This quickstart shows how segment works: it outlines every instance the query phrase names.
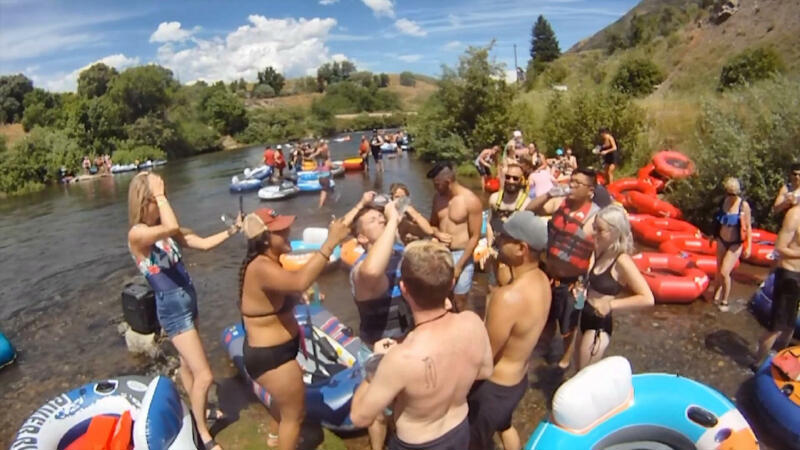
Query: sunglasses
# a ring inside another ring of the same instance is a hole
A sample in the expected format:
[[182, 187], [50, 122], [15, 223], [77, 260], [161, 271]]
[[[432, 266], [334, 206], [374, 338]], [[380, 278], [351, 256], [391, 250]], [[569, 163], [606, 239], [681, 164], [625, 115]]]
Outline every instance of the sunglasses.
[[518, 176], [516, 176], [506, 175], [505, 178], [506, 181], [510, 181], [512, 182], [517, 181], [521, 181], [522, 177]]

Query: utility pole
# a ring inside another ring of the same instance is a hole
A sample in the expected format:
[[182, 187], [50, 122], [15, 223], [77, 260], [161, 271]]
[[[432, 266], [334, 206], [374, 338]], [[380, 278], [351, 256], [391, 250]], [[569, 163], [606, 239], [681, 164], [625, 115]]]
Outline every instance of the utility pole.
[[524, 82], [524, 73], [518, 65], [517, 58], [517, 45], [513, 43], [514, 55], [514, 60], [516, 76], [516, 80], [517, 84]]

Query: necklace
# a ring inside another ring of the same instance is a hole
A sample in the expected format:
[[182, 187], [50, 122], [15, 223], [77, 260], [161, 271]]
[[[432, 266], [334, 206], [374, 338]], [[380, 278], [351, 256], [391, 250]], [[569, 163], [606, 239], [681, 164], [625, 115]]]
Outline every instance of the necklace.
[[419, 322], [414, 325], [414, 329], [415, 329], [424, 324], [432, 322], [437, 320], [443, 317], [449, 313], [451, 311], [447, 310], [441, 314], [435, 317]]

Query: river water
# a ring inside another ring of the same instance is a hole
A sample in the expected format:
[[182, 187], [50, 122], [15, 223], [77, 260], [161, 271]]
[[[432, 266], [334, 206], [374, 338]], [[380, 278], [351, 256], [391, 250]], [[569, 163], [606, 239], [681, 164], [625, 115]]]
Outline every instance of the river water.
[[[128, 353], [116, 326], [121, 320], [120, 290], [138, 273], [126, 248], [128, 183], [134, 174], [128, 173], [65, 186], [54, 186], [35, 194], [3, 200], [0, 211], [0, 328], [19, 350], [18, 362], [0, 372], [0, 448], [7, 448], [17, 428], [30, 413], [53, 396], [89, 381], [126, 374], [139, 374], [158, 370], [148, 359]], [[742, 385], [749, 377], [742, 358], [762, 330], [746, 310], [722, 315], [703, 302], [687, 306], [664, 306], [616, 316], [614, 338], [607, 354], [623, 354], [631, 359], [635, 372], [653, 371], [679, 373], [698, 379], [739, 400]], [[231, 385], [237, 386], [237, 415], [263, 424], [266, 415], [237, 377], [219, 341], [220, 332], [238, 318], [235, 300], [238, 290], [238, 271], [245, 252], [244, 238], [238, 235], [208, 253], [184, 249], [184, 259], [198, 291], [201, 333], [215, 376]], [[156, 171], [165, 179], [169, 199], [182, 224], [204, 236], [225, 229], [219, 215], [237, 213], [239, 196], [228, 192], [230, 177], [261, 161], [263, 146], [202, 155], [169, 163]], [[411, 188], [413, 204], [424, 214], [429, 211], [433, 188], [425, 176], [428, 166], [410, 157], [385, 160], [386, 173], [381, 176], [371, 173], [348, 173], [336, 180], [337, 201], [317, 210], [317, 195], [309, 194], [278, 202], [262, 203], [254, 192], [243, 195], [246, 212], [267, 204], [282, 213], [298, 215], [291, 236], [298, 239], [306, 226], [326, 226], [332, 213], [341, 217], [367, 189], [386, 191], [392, 182], [404, 182]], [[514, 422], [525, 440], [546, 413], [548, 399], [562, 378], [540, 362], [531, 367], [532, 387], [516, 412]], [[318, 283], [327, 297], [325, 305], [346, 324], [357, 330], [358, 316], [350, 295], [346, 271], [338, 269], [324, 273]], [[351, 142], [330, 144], [334, 160], [355, 154], [360, 136], [355, 134]], [[226, 448], [240, 448], [236, 423], [217, 436]], [[480, 277], [470, 301], [480, 310], [485, 289]], [[745, 299], [754, 289], [752, 285], [737, 284], [732, 298]], [[347, 448], [369, 448], [365, 436], [347, 438]]]

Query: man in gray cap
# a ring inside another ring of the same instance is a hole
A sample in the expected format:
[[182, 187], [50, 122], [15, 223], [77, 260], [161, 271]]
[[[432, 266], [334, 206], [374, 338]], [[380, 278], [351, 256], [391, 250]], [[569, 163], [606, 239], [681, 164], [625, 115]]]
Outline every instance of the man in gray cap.
[[493, 223], [500, 259], [511, 268], [512, 283], [494, 290], [486, 306], [485, 322], [495, 363], [493, 373], [488, 380], [476, 382], [469, 396], [470, 450], [494, 449], [493, 434], [498, 431], [505, 449], [521, 448], [520, 437], [511, 423], [512, 414], [528, 388], [528, 360], [547, 321], [551, 300], [549, 279], [539, 267], [540, 253], [546, 250], [548, 239], [546, 222], [530, 211], [520, 211], [514, 213], [504, 222], [498, 220]]

